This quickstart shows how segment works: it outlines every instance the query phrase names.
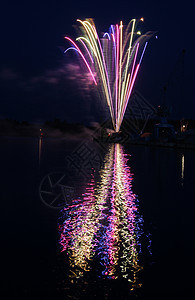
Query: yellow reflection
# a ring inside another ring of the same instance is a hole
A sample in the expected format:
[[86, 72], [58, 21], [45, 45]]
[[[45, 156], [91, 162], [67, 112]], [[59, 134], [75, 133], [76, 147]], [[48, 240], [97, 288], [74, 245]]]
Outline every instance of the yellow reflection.
[[39, 161], [39, 165], [41, 162], [41, 158], [42, 148], [43, 142], [43, 138], [41, 135], [39, 138], [39, 146], [38, 153]]
[[124, 152], [123, 146], [119, 144], [113, 144], [110, 147], [104, 161], [104, 165], [100, 172], [100, 179], [96, 183], [93, 173], [83, 196], [83, 201], [68, 208], [68, 216], [61, 227], [61, 234], [60, 243], [69, 256], [71, 273], [70, 277], [79, 277], [83, 276], [85, 271], [91, 270], [91, 261], [95, 255], [98, 261], [96, 269], [100, 268], [99, 275], [105, 277], [112, 279], [123, 278], [129, 281], [132, 289], [141, 285], [138, 279], [138, 273], [142, 268], [138, 262], [139, 251], [140, 246], [139, 242], [139, 238], [141, 231], [142, 218], [139, 216], [138, 211], [136, 195], [132, 192], [132, 187], [133, 175], [128, 164], [128, 160], [127, 156]]
[[181, 180], [182, 180], [181, 184], [183, 187], [184, 177], [185, 163], [185, 158], [184, 154], [182, 154], [181, 159]]

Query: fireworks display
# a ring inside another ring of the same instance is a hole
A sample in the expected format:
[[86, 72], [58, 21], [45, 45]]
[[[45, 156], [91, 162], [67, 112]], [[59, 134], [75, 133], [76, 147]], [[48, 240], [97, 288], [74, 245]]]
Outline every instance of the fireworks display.
[[64, 38], [71, 43], [71, 46], [63, 52], [65, 53], [70, 50], [74, 50], [79, 54], [92, 78], [95, 85], [100, 88], [107, 102], [110, 111], [113, 127], [116, 132], [119, 132], [123, 120], [127, 105], [131, 95], [140, 66], [148, 41], [155, 33], [150, 31], [142, 35], [140, 31], [137, 31], [137, 27], [138, 23], [143, 21], [143, 17], [140, 20], [132, 19], [125, 28], [122, 21], [118, 24], [110, 26], [109, 32], [104, 33], [101, 38], [99, 37], [93, 20], [91, 19], [86, 19], [85, 21], [77, 20], [80, 25], [81, 36], [77, 37], [75, 42], [68, 37]]

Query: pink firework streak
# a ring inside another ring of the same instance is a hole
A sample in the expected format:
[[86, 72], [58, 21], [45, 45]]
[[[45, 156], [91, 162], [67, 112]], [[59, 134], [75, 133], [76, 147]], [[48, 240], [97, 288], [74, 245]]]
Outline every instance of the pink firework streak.
[[74, 46], [69, 48], [65, 51], [74, 50], [79, 53], [81, 58], [86, 66], [95, 85], [100, 88], [109, 108], [114, 130], [119, 132], [131, 94], [133, 89], [143, 56], [145, 52], [148, 41], [155, 33], [150, 31], [142, 35], [141, 35], [140, 31], [136, 31], [137, 26], [143, 19], [142, 17], [140, 20], [132, 19], [125, 30], [122, 21], [118, 24], [110, 26], [109, 32], [104, 33], [102, 38], [99, 38], [94, 23], [92, 19], [87, 19], [84, 21], [78, 20], [82, 34], [77, 38], [77, 42], [81, 44], [81, 48], [71, 39], [68, 37], [64, 37]]

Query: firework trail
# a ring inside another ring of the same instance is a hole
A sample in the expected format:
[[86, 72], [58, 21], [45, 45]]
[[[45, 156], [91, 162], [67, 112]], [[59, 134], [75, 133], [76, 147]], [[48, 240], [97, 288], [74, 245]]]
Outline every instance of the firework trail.
[[107, 103], [110, 111], [113, 127], [116, 132], [119, 132], [121, 125], [132, 91], [148, 41], [155, 33], [150, 31], [142, 35], [140, 31], [136, 31], [137, 24], [141, 21], [143, 21], [143, 17], [140, 20], [132, 19], [125, 29], [122, 20], [118, 26], [118, 24], [110, 26], [109, 32], [104, 33], [102, 38], [100, 39], [97, 33], [95, 25], [92, 19], [87, 19], [84, 21], [78, 19], [79, 25], [80, 23], [81, 36], [77, 37], [75, 42], [68, 37], [64, 37], [72, 44], [70, 48], [66, 49], [64, 53], [70, 50], [74, 50], [79, 54], [87, 68], [95, 85], [100, 86]]

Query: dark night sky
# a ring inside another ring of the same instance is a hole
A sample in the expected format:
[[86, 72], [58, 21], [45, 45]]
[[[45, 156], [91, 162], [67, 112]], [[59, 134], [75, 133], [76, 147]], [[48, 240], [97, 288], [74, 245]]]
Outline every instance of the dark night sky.
[[[133, 18], [144, 17], [145, 21], [140, 28], [143, 33], [149, 30], [158, 31], [158, 39], [150, 40], [136, 83], [136, 88], [149, 102], [155, 106], [162, 102], [163, 94], [163, 86], [168, 83], [166, 101], [173, 109], [173, 117], [194, 118], [195, 109], [194, 94], [194, 76], [195, 64], [194, 60], [195, 46], [193, 35], [195, 27], [194, 21], [193, 2], [188, 0], [184, 2], [166, 0], [162, 1], [120, 1], [115, 3], [111, 1], [35, 1], [8, 1], [1, 4], [0, 23], [1, 27], [0, 70], [0, 118], [11, 118], [36, 122], [57, 117], [71, 121], [91, 119], [95, 120], [97, 107], [89, 105], [93, 101], [84, 97], [82, 92], [75, 88], [76, 82], [69, 82], [65, 77], [70, 70], [65, 66], [67, 59], [63, 57], [62, 49], [66, 47], [64, 35], [75, 37], [76, 32], [72, 25], [76, 24], [76, 18], [84, 19], [88, 17], [94, 18], [99, 34], [108, 30], [110, 24], [115, 24], [121, 20], [126, 24]], [[183, 76], [181, 53], [184, 48], [186, 50], [184, 61], [184, 74]], [[183, 87], [183, 97], [181, 91]]]

